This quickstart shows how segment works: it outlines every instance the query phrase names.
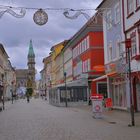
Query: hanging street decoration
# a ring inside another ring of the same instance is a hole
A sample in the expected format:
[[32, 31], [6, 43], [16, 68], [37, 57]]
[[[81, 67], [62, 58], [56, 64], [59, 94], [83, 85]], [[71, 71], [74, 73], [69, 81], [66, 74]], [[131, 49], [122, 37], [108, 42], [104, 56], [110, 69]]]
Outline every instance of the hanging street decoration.
[[40, 9], [36, 11], [33, 16], [33, 19], [36, 24], [41, 26], [42, 25], [46, 24], [48, 20], [48, 16], [46, 12], [42, 9]]
[[75, 19], [79, 17], [80, 15], [84, 15], [84, 16], [88, 21], [90, 18], [90, 16], [89, 15], [85, 13], [80, 10], [76, 11], [76, 13], [75, 14], [71, 16], [69, 15], [69, 11], [75, 12], [75, 10], [71, 9], [69, 10], [65, 10], [63, 13], [65, 17], [71, 19]]
[[[63, 11], [63, 14], [66, 18], [71, 19], [76, 19], [81, 15], [82, 15], [88, 20], [90, 20], [90, 16], [85, 12], [90, 11], [94, 11], [97, 9], [78, 9], [62, 8], [40, 8], [42, 9], [37, 8], [21, 7], [15, 7], [3, 5], [0, 5], [0, 18], [6, 13], [8, 13], [17, 18], [23, 18], [25, 16], [26, 12], [26, 10], [36, 10], [36, 11], [33, 16], [33, 20], [36, 24], [41, 26], [46, 24], [48, 21], [48, 13], [47, 15], [46, 11]], [[99, 16], [101, 16], [105, 22], [110, 23], [113, 25], [111, 26], [115, 26], [113, 21], [110, 19], [105, 15], [103, 13], [104, 10], [108, 10], [108, 7], [107, 9], [101, 8], [103, 9], [99, 9], [94, 18], [96, 22], [96, 17]], [[75, 13], [71, 15], [70, 15], [71, 13]], [[19, 11], [20, 9], [20, 13], [18, 13]]]
[[[12, 10], [12, 8], [6, 8], [8, 9], [4, 9], [3, 11], [0, 11], [0, 18], [6, 13], [8, 13], [17, 18], [23, 18], [25, 16], [26, 12], [27, 11], [23, 8], [21, 8], [19, 14]], [[20, 9], [16, 10], [19, 11], [19, 10]]]
[[36, 24], [41, 26], [46, 24], [48, 21], [48, 15], [46, 11], [63, 11], [63, 14], [66, 18], [71, 19], [75, 19], [79, 17], [81, 15], [83, 15], [88, 21], [90, 18], [90, 16], [85, 12], [88, 11], [92, 11], [94, 10], [95, 12], [95, 9], [78, 9], [62, 8], [39, 8], [41, 9], [37, 8], [21, 7], [17, 7], [2, 5], [0, 5], [0, 18], [6, 13], [8, 13], [13, 16], [17, 18], [23, 18], [25, 15], [27, 10], [35, 10], [35, 13], [33, 15], [33, 20]]

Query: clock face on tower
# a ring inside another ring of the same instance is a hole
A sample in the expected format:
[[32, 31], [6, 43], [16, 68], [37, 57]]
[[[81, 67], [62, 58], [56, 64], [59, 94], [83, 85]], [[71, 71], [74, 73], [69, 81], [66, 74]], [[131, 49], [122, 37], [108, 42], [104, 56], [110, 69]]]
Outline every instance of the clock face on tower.
[[34, 21], [37, 25], [42, 25], [46, 24], [48, 20], [48, 16], [46, 12], [42, 9], [40, 9], [38, 10], [34, 13], [33, 19]]

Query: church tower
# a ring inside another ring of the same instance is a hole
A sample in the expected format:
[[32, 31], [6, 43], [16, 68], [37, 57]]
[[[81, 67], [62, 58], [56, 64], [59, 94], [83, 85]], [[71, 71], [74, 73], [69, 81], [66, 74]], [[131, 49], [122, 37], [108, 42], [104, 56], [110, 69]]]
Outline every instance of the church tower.
[[28, 86], [32, 88], [34, 91], [35, 87], [35, 56], [32, 43], [32, 40], [30, 40], [29, 48], [28, 55], [28, 61], [27, 66], [28, 64], [28, 77], [29, 85]]

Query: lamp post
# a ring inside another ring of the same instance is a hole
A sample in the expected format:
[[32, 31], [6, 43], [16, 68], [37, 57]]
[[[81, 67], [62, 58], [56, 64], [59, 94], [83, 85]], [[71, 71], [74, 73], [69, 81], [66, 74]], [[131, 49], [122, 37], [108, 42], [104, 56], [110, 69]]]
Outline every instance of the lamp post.
[[3, 92], [2, 99], [3, 109], [4, 111], [5, 107], [4, 94], [5, 87], [4, 80], [4, 74], [2, 74], [2, 78], [3, 88]]
[[13, 103], [13, 86], [14, 82], [13, 81], [11, 82], [12, 86], [11, 92], [12, 100], [12, 105]]
[[45, 82], [45, 100], [47, 100], [47, 87]]
[[131, 77], [131, 66], [130, 53], [131, 49], [130, 51], [131, 47], [131, 39], [127, 39], [125, 42], [126, 47], [125, 45], [127, 51], [128, 57], [128, 69], [129, 67], [128, 71], [129, 79], [129, 84], [130, 98], [130, 106], [131, 120], [131, 125], [128, 126], [135, 126], [134, 111], [134, 103], [132, 93]]
[[129, 82], [129, 86], [130, 100], [130, 108], [131, 120], [131, 124], [127, 125], [130, 126], [135, 126], [134, 111], [134, 103], [132, 93], [131, 77], [131, 60], [130, 56], [131, 46], [131, 39], [127, 39], [123, 42], [120, 43], [125, 43], [126, 53], [127, 55], [126, 56], [128, 64], [128, 70]]
[[64, 72], [64, 76], [65, 86], [65, 105], [67, 108], [67, 88], [66, 81], [66, 77], [67, 73], [65, 72]]
[[49, 93], [49, 102], [52, 101], [52, 82], [50, 77], [49, 80], [50, 84]]

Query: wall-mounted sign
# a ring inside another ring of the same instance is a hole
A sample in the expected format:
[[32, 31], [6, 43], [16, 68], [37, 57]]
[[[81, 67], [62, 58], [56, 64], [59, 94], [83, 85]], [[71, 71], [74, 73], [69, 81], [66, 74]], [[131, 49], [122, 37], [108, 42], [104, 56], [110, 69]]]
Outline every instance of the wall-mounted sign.
[[105, 65], [105, 70], [107, 74], [112, 72], [116, 72], [116, 62], [112, 62], [112, 63]]

